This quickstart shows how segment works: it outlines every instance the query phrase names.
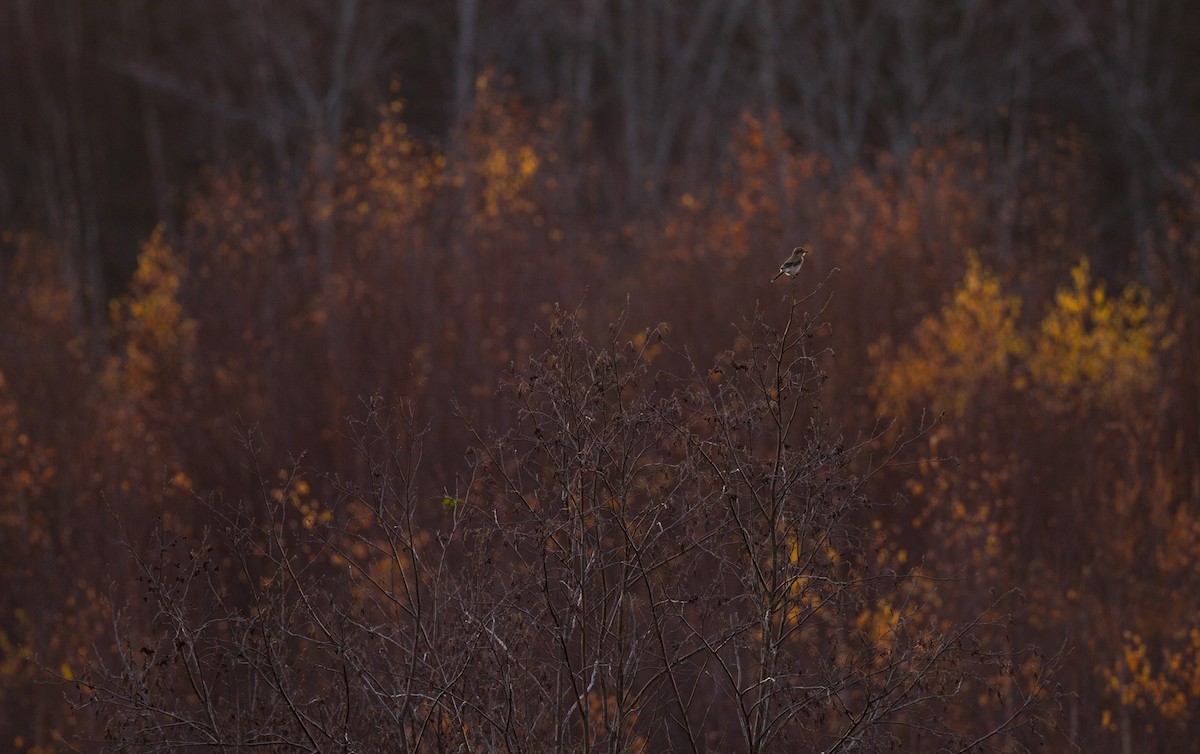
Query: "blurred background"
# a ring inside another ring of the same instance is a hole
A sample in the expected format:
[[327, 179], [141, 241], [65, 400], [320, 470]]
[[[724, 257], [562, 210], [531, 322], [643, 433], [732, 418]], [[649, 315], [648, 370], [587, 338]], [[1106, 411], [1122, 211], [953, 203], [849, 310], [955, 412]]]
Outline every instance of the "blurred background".
[[[1200, 736], [1200, 310], [1200, 6], [1190, 0], [505, 0], [267, 0], [203, 2], [0, 0], [0, 725], [0, 749], [53, 751], [103, 736], [104, 721], [72, 710], [44, 670], [69, 678], [111, 645], [111, 608], [137, 591], [120, 538], [142, 543], [169, 510], [176, 528], [203, 528], [204, 513], [187, 506], [191, 494], [260, 495], [261, 469], [278, 470], [303, 450], [313, 468], [361, 474], [342, 429], [373, 392], [406, 399], [430, 426], [423, 468], [433, 495], [463, 466], [470, 436], [450, 406], [499, 431], [514, 420], [493, 396], [504, 371], [537, 351], [533, 330], [561, 303], [600, 333], [624, 313], [629, 336], [664, 321], [676, 350], [706, 364], [736, 344], [735, 324], [788, 295], [767, 282], [795, 244], [812, 244], [799, 285], [828, 297], [828, 411], [847, 435], [945, 417], [924, 439], [923, 455], [958, 459], [882, 480], [879, 495], [907, 497], [904, 510], [879, 523], [920, 569], [1023, 590], [1030, 602], [1012, 628], [1022, 641], [1068, 650], [1062, 672], [1064, 745], [1088, 751], [1194, 751]], [[947, 587], [947, 612], [978, 613], [977, 591]], [[264, 438], [255, 470], [237, 437], [249, 427]]]

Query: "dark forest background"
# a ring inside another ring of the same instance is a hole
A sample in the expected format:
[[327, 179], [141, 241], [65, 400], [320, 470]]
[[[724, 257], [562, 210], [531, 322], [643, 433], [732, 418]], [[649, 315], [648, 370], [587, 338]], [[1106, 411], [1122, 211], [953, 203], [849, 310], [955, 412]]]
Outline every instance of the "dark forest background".
[[[578, 395], [522, 383], [543, 369], [565, 383], [609, 380], [571, 371], [569, 354], [629, 345], [617, 394], [682, 401], [644, 421], [657, 446], [621, 446], [666, 468], [634, 496], [721, 485], [732, 467], [701, 472], [680, 459], [718, 438], [692, 426], [736, 426], [723, 452], [783, 458], [788, 430], [774, 447], [754, 427], [783, 411], [783, 348], [821, 400], [793, 429], [816, 446], [797, 467], [860, 480], [823, 526], [862, 528], [840, 544], [921, 593], [836, 591], [844, 627], [803, 641], [828, 648], [852, 632], [866, 676], [880, 655], [905, 658], [915, 678], [929, 643], [906, 633], [986, 623], [980, 641], [1054, 658], [1054, 691], [1027, 711], [1041, 726], [979, 745], [1115, 752], [1194, 751], [1200, 736], [1200, 64], [1200, 6], [1188, 0], [905, 0], [512, 0], [507, 2], [0, 0], [0, 747], [37, 752], [164, 745], [171, 715], [201, 714], [211, 696], [172, 683], [207, 668], [232, 690], [253, 679], [219, 675], [221, 652], [188, 656], [187, 641], [270, 612], [299, 637], [292, 615], [259, 610], [255, 567], [230, 567], [249, 548], [280, 569], [291, 546], [325, 581], [289, 576], [293, 588], [379, 604], [333, 574], [346, 560], [361, 563], [376, 597], [400, 588], [380, 574], [390, 515], [410, 528], [390, 564], [402, 583], [441, 585], [458, 595], [485, 582], [427, 567], [434, 560], [487, 571], [467, 553], [504, 550], [479, 511], [517, 504], [484, 483], [536, 459], [567, 488], [597, 468], [570, 466], [540, 434], [522, 434], [510, 466], [481, 450], [554, 406], [596, 415]], [[636, 749], [775, 750], [837, 726], [824, 717], [755, 744], [693, 738], [723, 723], [664, 704], [671, 731], [625, 714], [621, 694], [587, 691], [576, 728], [560, 723], [558, 739]], [[966, 730], [1027, 714], [1019, 693], [1043, 666], [1013, 658], [973, 676], [980, 711], [941, 716]], [[462, 709], [412, 691], [438, 749], [486, 748]], [[377, 442], [405, 444], [402, 493], [381, 494], [374, 514], [354, 514], [353, 498], [380, 473]], [[689, 414], [688, 390], [670, 391], [637, 369], [692, 375], [709, 393], [710, 413]], [[732, 584], [747, 567], [714, 545], [695, 565]], [[797, 286], [769, 280], [792, 246], [812, 248]], [[737, 361], [775, 365], [775, 379], [740, 385]], [[211, 590], [174, 592], [155, 557]], [[292, 680], [312, 694], [329, 663], [293, 649], [314, 674]], [[848, 554], [823, 563], [845, 583], [862, 584]], [[567, 677], [605, 666], [564, 648]], [[646, 625], [660, 627], [648, 570], [630, 594], [647, 589]], [[867, 692], [849, 683], [837, 696], [848, 720]], [[543, 604], [570, 612], [574, 594], [546, 591]], [[446, 639], [445, 657], [476, 658], [468, 642]], [[399, 722], [406, 751], [434, 745]], [[210, 625], [188, 610], [200, 603], [227, 611]], [[818, 609], [792, 586], [769, 597]], [[789, 532], [772, 559], [805, 550]], [[785, 616], [758, 628], [794, 639]], [[604, 406], [631, 423], [634, 400]], [[343, 613], [336, 597], [306, 618]], [[187, 569], [199, 556], [226, 575]], [[824, 452], [822, 432], [852, 456]], [[889, 742], [920, 750], [911, 730]], [[730, 419], [733, 405], [762, 409]], [[563, 525], [594, 526], [591, 513]]]

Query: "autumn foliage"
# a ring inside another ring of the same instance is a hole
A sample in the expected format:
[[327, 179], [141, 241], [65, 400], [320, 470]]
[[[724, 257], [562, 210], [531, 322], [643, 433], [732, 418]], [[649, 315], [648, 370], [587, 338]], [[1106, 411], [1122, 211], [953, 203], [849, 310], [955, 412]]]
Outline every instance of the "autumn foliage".
[[[126, 290], [93, 322], [66, 268], [72, 256], [34, 233], [6, 229], [0, 259], [0, 569], [0, 746], [31, 752], [235, 742], [331, 751], [337, 730], [368, 746], [414, 750], [738, 750], [1024, 747], [1110, 751], [1149, 737], [1176, 751], [1200, 732], [1200, 446], [1196, 287], [1200, 278], [1199, 171], [1182, 177], [1145, 242], [1154, 263], [1144, 270], [1098, 258], [1083, 138], [1048, 124], [1023, 136], [1032, 167], [1012, 181], [979, 142], [917, 133], [913, 150], [843, 171], [797, 142], [770, 113], [744, 114], [729, 128], [721, 167], [704, 181], [677, 180], [650, 212], [612, 201], [603, 158], [563, 108], [528, 108], [499, 81], [482, 77], [473, 111], [443, 144], [412, 135], [398, 100], [330, 155], [318, 149], [290, 175], [268, 174], [252, 161], [213, 166], [179, 223], [160, 225], [144, 240]], [[767, 283], [789, 248], [807, 241], [813, 249], [798, 282]]]

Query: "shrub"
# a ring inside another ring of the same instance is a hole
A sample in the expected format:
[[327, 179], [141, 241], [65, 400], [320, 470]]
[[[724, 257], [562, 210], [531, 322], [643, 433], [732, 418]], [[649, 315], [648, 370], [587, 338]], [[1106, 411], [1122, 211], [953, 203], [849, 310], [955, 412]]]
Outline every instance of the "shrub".
[[954, 624], [937, 616], [934, 585], [914, 571], [903, 574], [867, 521], [867, 482], [906, 451], [900, 442], [879, 458], [863, 452], [878, 438], [846, 442], [822, 411], [821, 323], [793, 297], [776, 318], [758, 314], [714, 365], [669, 373], [655, 368], [655, 356], [670, 345], [657, 329], [628, 336], [620, 322], [598, 344], [586, 338], [575, 316], [557, 309], [540, 337], [545, 349], [505, 381], [501, 394], [514, 415], [511, 430], [492, 438], [477, 430], [470, 475], [433, 496], [417, 487], [422, 431], [410, 411], [373, 398], [349, 432], [370, 478], [306, 477], [299, 466], [265, 484], [256, 504], [209, 501], [221, 528], [198, 542], [160, 530], [154, 550], [136, 556], [147, 597], [159, 609], [152, 625], [119, 620], [121, 661], [94, 669], [81, 683], [82, 700], [107, 716], [112, 747], [123, 751], [254, 746], [262, 750], [551, 751], [693, 751], [1014, 750], [1051, 697], [1037, 652], [1009, 650], [998, 637], [1004, 596], [973, 619]]

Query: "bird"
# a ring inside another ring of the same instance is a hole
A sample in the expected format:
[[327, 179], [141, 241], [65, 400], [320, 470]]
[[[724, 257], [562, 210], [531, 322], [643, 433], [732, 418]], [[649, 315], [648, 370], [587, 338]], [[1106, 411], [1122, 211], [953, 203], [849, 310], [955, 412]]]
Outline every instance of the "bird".
[[809, 251], [805, 246], [800, 246], [795, 248], [791, 254], [779, 268], [779, 272], [776, 276], [772, 278], [772, 283], [782, 275], [786, 274], [792, 278], [798, 273], [802, 266], [806, 255]]

